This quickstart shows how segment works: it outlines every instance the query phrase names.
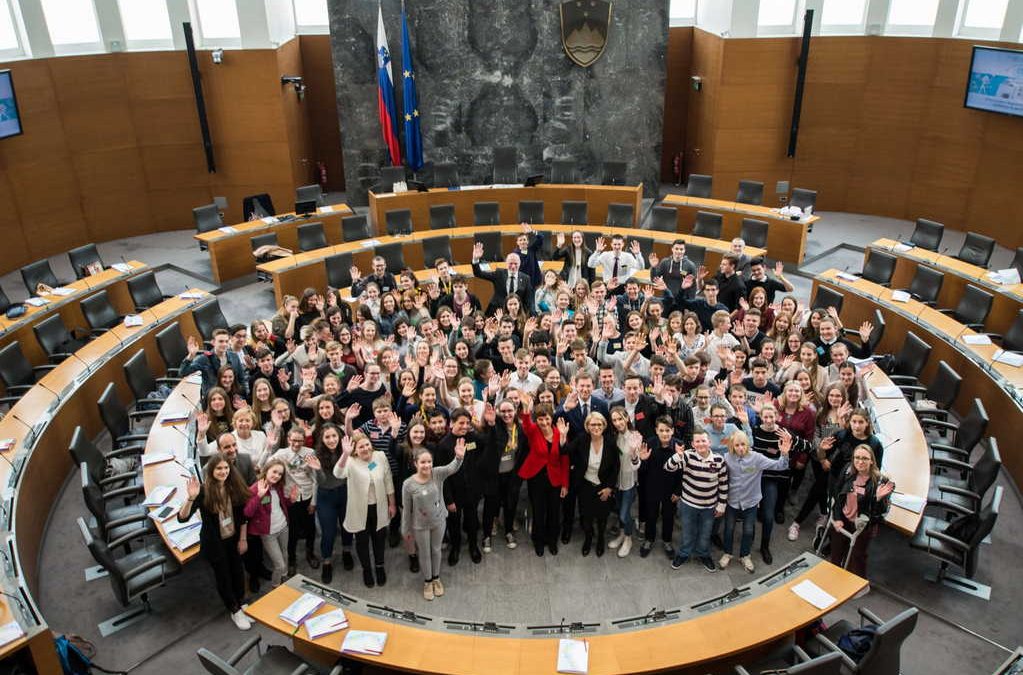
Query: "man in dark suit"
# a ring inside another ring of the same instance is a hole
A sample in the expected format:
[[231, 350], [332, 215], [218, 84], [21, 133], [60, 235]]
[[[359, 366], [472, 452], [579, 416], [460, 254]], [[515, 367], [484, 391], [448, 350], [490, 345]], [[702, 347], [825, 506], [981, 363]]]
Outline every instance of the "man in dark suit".
[[[575, 378], [573, 391], [568, 396], [563, 404], [556, 411], [555, 418], [564, 418], [569, 425], [571, 438], [577, 435], [586, 435], [585, 420], [588, 415], [593, 412], [601, 413], [604, 417], [606, 424], [610, 424], [609, 408], [606, 402], [592, 395], [595, 386], [591, 375], [581, 372]], [[562, 501], [561, 540], [565, 545], [570, 541], [577, 496], [576, 490], [570, 485], [568, 492]]]
[[559, 274], [572, 288], [581, 279], [591, 284], [595, 276], [595, 269], [588, 266], [587, 262], [593, 251], [586, 244], [582, 232], [574, 231], [571, 235], [571, 245], [566, 245], [564, 233], [557, 233], [556, 244], [557, 248], [553, 253], [553, 259], [564, 261], [564, 265]]
[[644, 381], [639, 375], [631, 374], [624, 378], [624, 390], [625, 394], [622, 404], [630, 418], [635, 428], [643, 438], [648, 438], [654, 435], [656, 418], [666, 413], [663, 405], [659, 403], [651, 396], [643, 393]]
[[488, 270], [483, 270], [480, 261], [484, 253], [482, 242], [476, 242], [473, 249], [472, 260], [472, 267], [474, 276], [491, 282], [494, 288], [494, 293], [486, 311], [489, 316], [498, 308], [503, 308], [507, 297], [513, 293], [519, 296], [522, 302], [522, 306], [527, 312], [532, 311], [534, 298], [533, 287], [528, 275], [520, 271], [520, 259], [517, 253], [510, 253], [506, 258], [506, 269]]

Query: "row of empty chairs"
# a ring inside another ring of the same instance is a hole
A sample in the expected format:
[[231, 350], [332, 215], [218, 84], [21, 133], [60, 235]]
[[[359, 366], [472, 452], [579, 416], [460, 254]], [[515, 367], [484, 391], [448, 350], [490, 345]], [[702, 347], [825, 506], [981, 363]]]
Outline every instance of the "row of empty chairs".
[[[758, 206], [763, 204], [764, 190], [764, 182], [749, 180], [740, 180], [738, 186], [735, 202]], [[690, 174], [685, 195], [700, 198], [712, 198], [713, 177], [705, 174]], [[804, 209], [816, 207], [817, 191], [801, 188], [792, 188], [789, 204]]]
[[[59, 280], [54, 272], [48, 258], [34, 262], [21, 268], [20, 273], [25, 287], [30, 297], [36, 295], [39, 284], [43, 284], [52, 288], [63, 286], [67, 282]], [[77, 279], [81, 279], [88, 275], [88, 269], [92, 266], [97, 264], [101, 267], [105, 267], [95, 244], [90, 243], [71, 250], [68, 254], [69, 260]], [[0, 312], [6, 311], [11, 303], [5, 292], [0, 288]]]
[[[530, 177], [519, 171], [518, 149], [512, 146], [500, 146], [493, 149], [491, 183], [496, 184], [518, 184]], [[578, 161], [571, 159], [551, 160], [550, 166], [543, 171], [544, 181], [554, 184], [576, 184], [580, 182], [580, 173]], [[460, 187], [461, 181], [456, 163], [433, 163], [430, 173], [432, 186], [438, 188]], [[600, 180], [603, 185], [626, 185], [628, 165], [625, 161], [610, 160], [601, 162]], [[395, 182], [406, 181], [407, 175], [406, 167], [399, 165], [380, 167], [379, 172], [379, 180], [371, 189], [375, 192], [391, 192]]]

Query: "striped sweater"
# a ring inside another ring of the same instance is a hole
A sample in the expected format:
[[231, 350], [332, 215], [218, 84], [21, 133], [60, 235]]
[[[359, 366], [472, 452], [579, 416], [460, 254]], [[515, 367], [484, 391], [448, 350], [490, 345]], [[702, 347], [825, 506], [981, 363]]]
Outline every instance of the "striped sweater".
[[712, 452], [702, 458], [694, 449], [686, 449], [682, 455], [674, 454], [665, 463], [665, 470], [670, 472], [683, 471], [680, 495], [682, 502], [692, 507], [701, 509], [714, 508], [723, 510], [727, 504], [729, 481], [727, 465], [721, 455]]

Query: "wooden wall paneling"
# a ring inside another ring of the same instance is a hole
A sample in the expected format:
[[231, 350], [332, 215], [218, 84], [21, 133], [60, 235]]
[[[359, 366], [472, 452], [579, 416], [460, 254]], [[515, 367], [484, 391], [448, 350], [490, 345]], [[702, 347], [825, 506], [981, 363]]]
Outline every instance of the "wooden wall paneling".
[[691, 88], [689, 80], [692, 56], [692, 46], [694, 29], [690, 27], [671, 27], [669, 31], [668, 43], [666, 56], [667, 60], [662, 142], [661, 181], [675, 182], [673, 162], [676, 153], [685, 153], [686, 122], [688, 109], [687, 102]]
[[[6, 268], [15, 269], [31, 262], [29, 255], [27, 242], [22, 228], [17, 203], [14, 196], [2, 155], [0, 155], [0, 213], [6, 214], [0, 232], [4, 239], [8, 251], [4, 257]], [[24, 291], [19, 288], [17, 293], [12, 295], [19, 298], [24, 296]], [[8, 298], [12, 297], [11, 289], [5, 289], [8, 293]]]
[[19, 164], [16, 168], [9, 168], [9, 177], [21, 217], [21, 224], [27, 241], [30, 260], [51, 256], [87, 242], [87, 231], [75, 172], [69, 156], [40, 158], [36, 162]]
[[283, 110], [279, 103], [282, 86], [277, 75], [277, 59], [275, 50], [236, 50], [227, 52], [222, 64], [214, 65], [207, 51], [200, 52], [199, 61], [212, 137], [216, 150], [226, 144], [240, 144], [264, 141], [285, 141]]
[[301, 56], [305, 80], [308, 87], [304, 104], [307, 110], [311, 147], [311, 159], [325, 162], [327, 169], [327, 189], [332, 190], [345, 190], [345, 185], [333, 66], [329, 35], [302, 35], [300, 39]]
[[701, 91], [692, 93], [687, 99], [688, 115], [685, 140], [686, 150], [684, 171], [687, 176], [691, 173], [712, 173], [714, 163], [715, 127], [720, 85], [724, 44], [725, 40], [718, 36], [698, 28], [693, 31], [693, 40], [691, 74], [701, 77], [702, 83]]
[[151, 188], [148, 193], [154, 228], [158, 231], [168, 231], [185, 229], [194, 230], [195, 227], [191, 211], [193, 207], [211, 203], [213, 198], [213, 190], [207, 185], [201, 186], [162, 188], [164, 187]]
[[[304, 98], [300, 101], [292, 85], [280, 85], [278, 97], [283, 111], [285, 129], [291, 156], [292, 179], [295, 185], [302, 185], [311, 182], [312, 174], [311, 144], [307, 110], [308, 106]], [[281, 46], [277, 51], [277, 71], [279, 76], [292, 75], [302, 76], [304, 82], [304, 69], [301, 57], [300, 40], [296, 37]]]

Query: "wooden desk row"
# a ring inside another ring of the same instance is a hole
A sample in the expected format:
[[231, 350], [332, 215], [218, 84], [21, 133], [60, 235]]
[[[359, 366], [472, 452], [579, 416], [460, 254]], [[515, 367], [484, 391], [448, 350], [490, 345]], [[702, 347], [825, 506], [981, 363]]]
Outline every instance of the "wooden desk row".
[[[341, 234], [341, 219], [354, 213], [345, 203], [320, 208], [308, 217], [301, 217], [281, 223], [268, 219], [245, 222], [193, 236], [196, 240], [207, 247], [210, 256], [212, 272], [216, 281], [221, 283], [253, 273], [256, 265], [252, 252], [251, 240], [258, 235], [277, 233], [278, 245], [294, 251], [299, 250], [297, 235], [299, 225], [315, 222], [322, 222], [327, 243], [339, 243], [343, 241]], [[278, 217], [295, 216], [293, 212]]]
[[[738, 661], [749, 652], [792, 637], [794, 633], [841, 605], [867, 584], [865, 580], [808, 554], [804, 557], [811, 565], [751, 597], [700, 615], [683, 608], [683, 620], [583, 636], [589, 645], [589, 673], [595, 675], [670, 671], [674, 673], [705, 673], [711, 668]], [[455, 675], [485, 673], [503, 675], [555, 673], [559, 637], [513, 637], [487, 636], [478, 631], [456, 632], [421, 627], [365, 613], [365, 603], [358, 602], [344, 607], [351, 629], [387, 632], [388, 639], [382, 656], [345, 655], [368, 664], [394, 670]], [[336, 663], [346, 630], [310, 640], [304, 627], [297, 630], [279, 618], [279, 614], [307, 589], [317, 587], [298, 575], [253, 603], [245, 612], [256, 621], [291, 638], [294, 651], [310, 661], [325, 665]], [[826, 610], [819, 610], [789, 590], [803, 580], [810, 580], [838, 601]], [[501, 622], [499, 616], [486, 616], [486, 610], [480, 609], [486, 620]], [[328, 600], [328, 604], [339, 606], [337, 601]], [[316, 614], [328, 611], [325, 605]], [[597, 617], [579, 617], [587, 621]]]
[[66, 327], [87, 329], [88, 325], [81, 310], [81, 301], [101, 290], [106, 290], [112, 305], [119, 314], [133, 313], [135, 308], [127, 286], [127, 280], [150, 269], [146, 264], [138, 261], [131, 261], [125, 264], [130, 268], [124, 271], [109, 268], [98, 274], [86, 277], [65, 286], [75, 292], [66, 296], [52, 295], [44, 296], [50, 301], [41, 307], [27, 306], [26, 314], [16, 319], [9, 319], [0, 313], [0, 349], [14, 342], [19, 342], [25, 356], [32, 365], [42, 365], [48, 363], [48, 357], [36, 340], [33, 329], [38, 323], [59, 312]]
[[519, 223], [519, 201], [542, 201], [544, 205], [544, 223], [557, 223], [562, 221], [562, 203], [566, 201], [582, 201], [587, 203], [587, 224], [601, 227], [606, 221], [609, 204], [617, 203], [633, 205], [633, 226], [638, 227], [642, 213], [643, 186], [614, 186], [575, 184], [542, 184], [533, 187], [511, 186], [483, 186], [457, 189], [435, 188], [425, 192], [417, 192], [369, 194], [369, 217], [378, 234], [385, 233], [387, 211], [411, 209], [414, 231], [429, 229], [429, 210], [431, 206], [452, 205], [455, 211], [455, 223], [463, 227], [475, 222], [474, 204], [484, 202], [498, 202], [502, 223]]
[[954, 408], [960, 414], [965, 414], [976, 397], [984, 401], [990, 420], [987, 433], [999, 440], [1004, 464], [1018, 484], [1023, 484], [1023, 452], [1017, 451], [1011, 440], [1018, 431], [1016, 427], [1023, 419], [1023, 369], [993, 361], [999, 349], [996, 345], [968, 345], [961, 338], [975, 333], [950, 317], [917, 301], [899, 302], [891, 299], [892, 290], [862, 279], [854, 282], [838, 278], [839, 271], [831, 269], [815, 277], [814, 286], [826, 286], [844, 294], [842, 318], [846, 325], [854, 326], [865, 320], [873, 320], [874, 309], [880, 309], [886, 321], [886, 330], [878, 349], [878, 353], [898, 353], [907, 331], [912, 331], [933, 348], [921, 377], [922, 382], [929, 382], [934, 375], [939, 362], [943, 360], [964, 378]]
[[905, 250], [898, 250], [899, 241], [881, 238], [871, 243], [865, 251], [865, 262], [874, 249], [896, 256], [897, 262], [890, 286], [897, 289], [909, 287], [919, 265], [923, 264], [944, 273], [944, 278], [938, 298], [938, 306], [953, 309], [958, 303], [969, 283], [977, 286], [993, 295], [992, 307], [985, 325], [991, 332], [1004, 334], [1011, 326], [1023, 305], [1023, 284], [1007, 285], [996, 283], [987, 276], [988, 270], [940, 253], [916, 247]]
[[[82, 426], [92, 438], [100, 433], [102, 424], [97, 413], [97, 400], [107, 385], [114, 381], [122, 401], [129, 402], [132, 396], [123, 373], [123, 364], [140, 349], [145, 349], [150, 365], [161, 375], [164, 371], [154, 335], [172, 322], [178, 321], [184, 335], [200, 336], [191, 315], [197, 305], [210, 301], [211, 297], [197, 288], [190, 292], [202, 295], [200, 300], [172, 298], [142, 313], [143, 325], [130, 328], [120, 325], [93, 340], [46, 375], [0, 421], [0, 438], [14, 439], [14, 447], [3, 454], [9, 462], [0, 462], [0, 484], [13, 485], [13, 495], [5, 507], [0, 546], [15, 552], [14, 567], [20, 577], [16, 582], [30, 598], [38, 592], [38, 560], [50, 511], [71, 467], [68, 447], [75, 427]], [[52, 637], [42, 624], [33, 628], [44, 631], [52, 649]], [[0, 658], [11, 653], [12, 645], [0, 650]], [[39, 668], [42, 673], [60, 672], [57, 668]], [[15, 466], [20, 466], [17, 477], [12, 476]]]
[[[352, 253], [354, 263], [364, 273], [368, 273], [376, 245], [401, 243], [406, 266], [414, 270], [426, 270], [433, 267], [434, 260], [424, 260], [422, 244], [423, 240], [443, 236], [450, 237], [454, 262], [468, 263], [471, 259], [474, 236], [478, 233], [496, 232], [503, 234], [502, 251], [510, 251], [514, 246], [515, 233], [520, 231], [517, 225], [505, 225], [415, 232], [411, 235], [400, 237], [379, 237], [375, 239], [349, 243], [287, 257], [259, 265], [257, 270], [272, 277], [276, 299], [279, 306], [284, 295], [301, 296], [301, 292], [308, 287], [321, 289], [327, 286], [325, 259], [341, 253]], [[664, 232], [595, 226], [541, 225], [533, 228], [545, 236], [554, 237], [560, 232], [570, 239], [571, 232], [578, 231], [609, 237], [613, 234], [620, 234], [628, 238], [644, 238], [653, 241], [653, 249], [662, 257], [670, 254], [671, 243], [677, 239], [683, 239], [689, 244], [703, 246], [706, 250], [705, 264], [710, 271], [716, 269], [722, 255], [729, 250], [730, 244], [724, 241]], [[763, 255], [766, 251], [762, 249], [748, 248], [750, 256]], [[555, 269], [562, 269], [562, 261], [554, 261]]]
[[721, 215], [723, 221], [722, 238], [729, 240], [739, 236], [743, 218], [750, 218], [768, 221], [768, 232], [767, 247], [772, 258], [797, 264], [801, 264], [805, 251], [808, 227], [819, 220], [819, 216], [813, 215], [808, 218], [794, 221], [780, 214], [773, 208], [712, 199], [692, 197], [681, 195], [668, 195], [663, 200], [662, 205], [675, 207], [678, 211], [678, 228], [680, 232], [692, 232], [697, 211], [707, 211]]

